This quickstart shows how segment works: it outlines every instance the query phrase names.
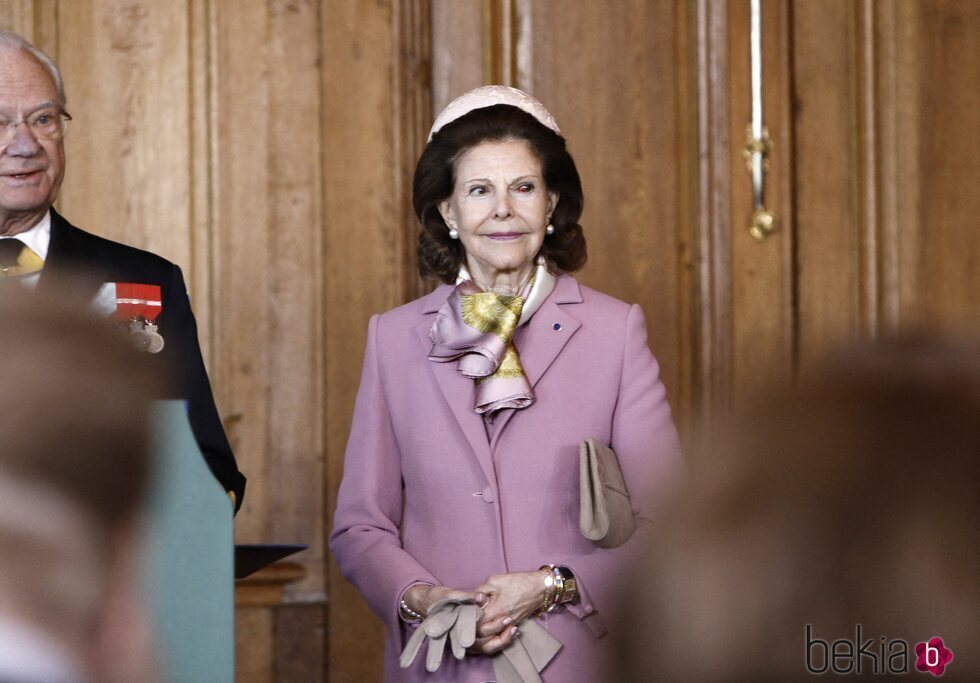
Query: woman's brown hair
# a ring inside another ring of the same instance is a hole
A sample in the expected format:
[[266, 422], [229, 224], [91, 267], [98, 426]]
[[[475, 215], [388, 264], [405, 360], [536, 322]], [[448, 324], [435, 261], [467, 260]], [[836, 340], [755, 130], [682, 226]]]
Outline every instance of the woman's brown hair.
[[482, 143], [509, 140], [525, 140], [540, 160], [547, 190], [558, 193], [559, 200], [551, 216], [554, 234], [546, 236], [540, 253], [546, 258], [552, 268], [559, 271], [572, 272], [582, 267], [587, 257], [585, 237], [579, 221], [584, 205], [581, 181], [573, 159], [567, 150], [564, 138], [542, 124], [533, 116], [514, 106], [501, 104], [474, 110], [446, 125], [435, 134], [425, 148], [417, 164], [413, 185], [413, 206], [421, 224], [418, 249], [418, 265], [421, 276], [449, 283], [453, 282], [466, 255], [460, 241], [449, 238], [448, 229], [438, 209], [439, 203], [450, 196], [454, 187], [456, 162], [466, 151]]

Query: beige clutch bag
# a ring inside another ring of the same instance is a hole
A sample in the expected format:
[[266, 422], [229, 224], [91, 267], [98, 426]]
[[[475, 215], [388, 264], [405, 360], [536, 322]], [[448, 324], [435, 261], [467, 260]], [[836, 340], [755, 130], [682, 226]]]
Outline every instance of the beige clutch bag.
[[635, 529], [635, 522], [628, 492], [615, 451], [604, 444], [590, 438], [580, 443], [580, 528], [584, 536], [604, 548], [618, 547], [629, 539]]

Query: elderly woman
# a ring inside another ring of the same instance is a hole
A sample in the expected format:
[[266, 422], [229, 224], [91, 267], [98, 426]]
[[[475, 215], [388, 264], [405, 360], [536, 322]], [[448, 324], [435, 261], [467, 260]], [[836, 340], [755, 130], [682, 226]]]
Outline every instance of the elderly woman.
[[[416, 169], [413, 205], [422, 225], [418, 253], [420, 273], [445, 283], [426, 296], [370, 319], [364, 365], [330, 544], [341, 569], [387, 625], [386, 680], [481, 682], [495, 679], [491, 656], [519, 642], [527, 623], [542, 627], [562, 645], [539, 674], [546, 681], [600, 681], [615, 625], [605, 620], [609, 607], [636, 587], [621, 584], [619, 573], [643, 544], [641, 531], [619, 548], [600, 548], [579, 531], [579, 443], [589, 437], [610, 445], [618, 455], [640, 531], [676, 467], [679, 449], [657, 364], [646, 344], [646, 324], [641, 309], [582, 286], [571, 275], [587, 259], [580, 219], [584, 201], [579, 176], [554, 119], [538, 101], [516, 89], [489, 85], [459, 97], [438, 116]], [[475, 641], [461, 661], [447, 655], [438, 671], [427, 673], [421, 656], [405, 671], [398, 669], [398, 654], [431, 604], [446, 598], [473, 599], [481, 606]]]

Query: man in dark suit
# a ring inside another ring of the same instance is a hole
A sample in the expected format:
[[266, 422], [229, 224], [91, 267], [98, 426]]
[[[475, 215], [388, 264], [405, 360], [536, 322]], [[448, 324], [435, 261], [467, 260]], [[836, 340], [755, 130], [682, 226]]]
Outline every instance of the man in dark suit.
[[[48, 289], [57, 281], [97, 300], [131, 332], [134, 340], [142, 343], [162, 375], [172, 380], [172, 396], [186, 400], [191, 427], [212, 472], [239, 508], [244, 495], [245, 479], [238, 469], [215, 406], [198, 341], [196, 325], [180, 268], [157, 255], [95, 236], [72, 225], [51, 208], [65, 172], [64, 133], [67, 116], [62, 78], [52, 60], [17, 34], [0, 31], [0, 278], [27, 288]], [[4, 287], [5, 294], [16, 288]]]

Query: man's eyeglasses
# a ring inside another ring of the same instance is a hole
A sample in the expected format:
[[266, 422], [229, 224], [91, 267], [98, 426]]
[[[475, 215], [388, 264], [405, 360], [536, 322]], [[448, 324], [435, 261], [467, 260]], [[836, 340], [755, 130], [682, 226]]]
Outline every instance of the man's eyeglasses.
[[36, 139], [55, 140], [63, 137], [67, 123], [72, 117], [63, 109], [56, 107], [52, 107], [39, 110], [25, 117], [12, 120], [0, 115], [0, 146], [8, 144], [14, 138], [17, 127], [22, 124], [26, 124]]

